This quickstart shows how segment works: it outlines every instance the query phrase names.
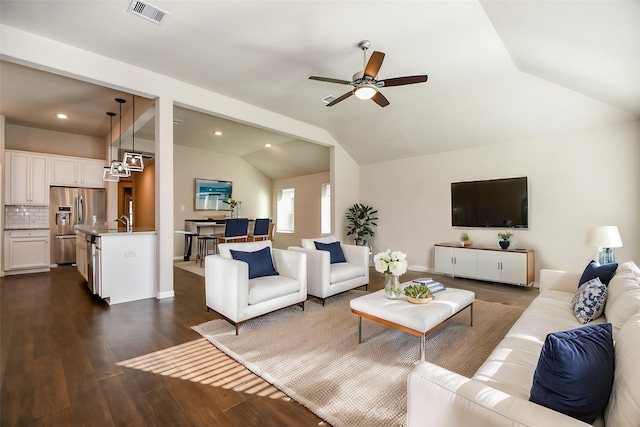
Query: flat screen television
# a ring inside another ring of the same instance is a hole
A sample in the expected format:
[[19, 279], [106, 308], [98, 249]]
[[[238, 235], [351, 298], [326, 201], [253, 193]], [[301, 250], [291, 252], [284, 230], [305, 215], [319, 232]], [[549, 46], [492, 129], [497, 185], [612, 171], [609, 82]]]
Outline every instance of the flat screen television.
[[195, 181], [195, 203], [194, 210], [231, 210], [230, 205], [226, 203], [228, 198], [232, 198], [232, 182], [228, 181], [203, 179], [196, 178]]
[[528, 201], [528, 186], [527, 177], [512, 178], [465, 182], [456, 182], [451, 184], [451, 207], [452, 227], [485, 227], [508, 228], [529, 228]]

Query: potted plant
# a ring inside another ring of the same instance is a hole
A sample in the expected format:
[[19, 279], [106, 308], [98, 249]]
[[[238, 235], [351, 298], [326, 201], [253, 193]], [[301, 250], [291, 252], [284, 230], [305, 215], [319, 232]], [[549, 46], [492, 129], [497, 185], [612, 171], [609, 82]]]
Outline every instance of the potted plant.
[[461, 235], [461, 246], [466, 247], [468, 247], [472, 245], [473, 243], [470, 239], [468, 233], [464, 232]]
[[348, 222], [347, 227], [347, 235], [356, 235], [355, 244], [364, 247], [367, 243], [365, 237], [369, 236], [373, 237], [375, 233], [372, 228], [378, 224], [374, 221], [379, 220], [375, 215], [379, 212], [372, 207], [362, 204], [355, 204], [346, 211], [346, 218]]
[[500, 239], [499, 244], [500, 245], [502, 249], [506, 249], [509, 247], [510, 243], [509, 239], [513, 236], [513, 234], [509, 232], [499, 232], [498, 235]]
[[415, 304], [425, 304], [430, 302], [433, 298], [433, 294], [431, 290], [426, 285], [422, 284], [416, 284], [405, 287], [404, 292], [407, 297], [408, 301]]

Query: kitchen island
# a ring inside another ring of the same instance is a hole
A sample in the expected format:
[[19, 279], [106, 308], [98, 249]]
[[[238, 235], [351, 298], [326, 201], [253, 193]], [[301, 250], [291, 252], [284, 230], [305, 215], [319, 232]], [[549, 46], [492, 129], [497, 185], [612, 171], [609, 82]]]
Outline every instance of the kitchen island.
[[156, 232], [152, 229], [134, 227], [129, 233], [124, 228], [120, 229], [81, 225], [76, 227], [76, 263], [79, 271], [85, 279], [89, 290], [110, 304], [116, 304], [155, 297]]

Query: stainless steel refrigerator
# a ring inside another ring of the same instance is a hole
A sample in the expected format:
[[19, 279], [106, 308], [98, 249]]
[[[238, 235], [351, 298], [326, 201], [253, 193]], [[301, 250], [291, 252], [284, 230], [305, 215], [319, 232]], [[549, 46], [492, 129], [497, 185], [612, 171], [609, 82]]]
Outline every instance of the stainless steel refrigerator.
[[74, 227], [79, 224], [90, 225], [103, 225], [106, 220], [106, 194], [104, 189], [61, 187], [51, 186], [50, 191], [50, 208], [51, 258], [55, 264], [67, 264], [76, 262], [75, 232]]

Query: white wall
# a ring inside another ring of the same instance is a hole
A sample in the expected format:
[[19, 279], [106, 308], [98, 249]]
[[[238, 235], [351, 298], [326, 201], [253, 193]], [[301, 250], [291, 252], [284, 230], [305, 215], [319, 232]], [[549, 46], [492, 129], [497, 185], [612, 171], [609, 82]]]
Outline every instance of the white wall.
[[361, 202], [379, 209], [377, 234], [373, 240], [375, 252], [389, 248], [407, 252], [409, 265], [414, 269], [434, 269], [434, 243], [459, 241], [461, 232], [467, 231], [475, 245], [498, 247], [497, 230], [452, 228], [450, 214], [450, 182], [522, 176], [528, 176], [530, 224], [529, 230], [513, 230], [512, 246], [535, 250], [536, 277], [540, 268], [552, 268], [580, 272], [595, 255], [595, 249], [583, 245], [588, 225], [618, 225], [624, 246], [613, 250], [618, 261], [633, 260], [640, 264], [640, 122], [600, 130], [443, 153], [362, 166], [360, 176]]
[[6, 124], [6, 148], [33, 152], [99, 159], [104, 160], [105, 158], [104, 139], [88, 136], [48, 130], [11, 124]]
[[[294, 225], [295, 233], [274, 233], [274, 247], [285, 249], [290, 246], [300, 246], [302, 238], [313, 238], [321, 236], [320, 230], [321, 228], [321, 192], [322, 184], [328, 183], [330, 179], [330, 172], [321, 173], [297, 177], [275, 180], [273, 182], [272, 200], [277, 200], [277, 190], [287, 188], [295, 188]], [[276, 222], [277, 214], [277, 208], [274, 202], [271, 216]]]

